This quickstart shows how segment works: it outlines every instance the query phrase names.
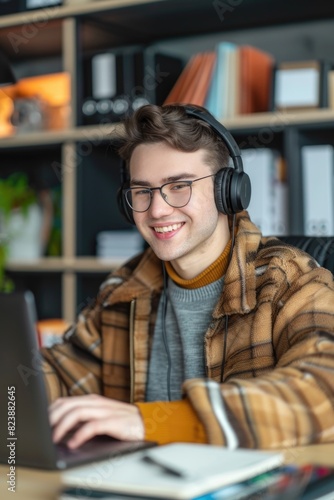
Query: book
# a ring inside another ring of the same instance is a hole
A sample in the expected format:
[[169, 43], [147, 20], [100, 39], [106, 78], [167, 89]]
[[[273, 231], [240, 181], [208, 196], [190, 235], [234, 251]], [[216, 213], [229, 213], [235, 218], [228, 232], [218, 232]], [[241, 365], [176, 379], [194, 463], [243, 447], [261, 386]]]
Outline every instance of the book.
[[268, 111], [271, 100], [272, 77], [274, 64], [274, 59], [270, 54], [255, 47], [246, 45], [238, 47], [235, 43], [223, 41], [217, 44], [214, 51], [195, 53], [189, 60], [180, 76], [163, 104], [180, 103], [191, 103], [206, 107], [211, 114], [219, 120], [231, 117], [240, 114]]
[[199, 53], [192, 56], [181, 73], [179, 77], [164, 101], [164, 104], [169, 104], [178, 103], [182, 101], [187, 90], [196, 74], [199, 69], [201, 61], [201, 54]]
[[274, 180], [273, 191], [274, 194], [273, 199], [273, 217], [272, 224], [271, 235], [280, 236], [288, 235], [290, 231], [289, 230], [289, 219], [288, 215], [289, 211], [288, 188], [287, 182], [278, 179]]
[[209, 87], [212, 77], [213, 69], [215, 65], [216, 57], [215, 52], [206, 52], [202, 54], [200, 67], [195, 75], [191, 85], [188, 87], [188, 91], [183, 98], [182, 102], [194, 104], [200, 106], [204, 106]]
[[198, 53], [191, 58], [164, 102], [164, 104], [171, 104], [175, 103], [192, 104], [204, 106], [206, 98], [212, 77], [213, 70], [215, 65], [216, 55], [212, 50], [208, 52]]
[[227, 114], [230, 118], [239, 114], [240, 104], [240, 96], [241, 92], [240, 85], [240, 50], [236, 49], [230, 53], [229, 60], [229, 74], [230, 76], [228, 80], [228, 93], [229, 97], [227, 105]]
[[316, 145], [304, 146], [301, 148], [302, 170], [303, 202], [304, 226], [304, 235], [309, 236], [334, 236], [334, 149], [332, 145], [326, 144], [321, 145]]
[[113, 492], [147, 498], [188, 499], [200, 496], [222, 487], [246, 480], [280, 466], [283, 462], [283, 453], [277, 452], [243, 449], [232, 450], [223, 447], [204, 444], [184, 443], [173, 443], [125, 456], [117, 459], [69, 470], [61, 474], [63, 487], [77, 487], [81, 489]]
[[273, 79], [274, 59], [272, 55], [253, 46], [247, 45], [241, 45], [239, 48], [239, 86], [239, 114], [245, 114], [268, 111], [270, 107], [272, 90]]
[[231, 60], [231, 53], [237, 51], [237, 47], [234, 43], [226, 42], [220, 42], [216, 47], [216, 63], [212, 77], [205, 104], [205, 106], [212, 115], [217, 119], [222, 119], [228, 116], [227, 108], [230, 97], [228, 93], [229, 87], [232, 88], [237, 83], [234, 80], [233, 76], [230, 72], [231, 67], [233, 67], [233, 63]]

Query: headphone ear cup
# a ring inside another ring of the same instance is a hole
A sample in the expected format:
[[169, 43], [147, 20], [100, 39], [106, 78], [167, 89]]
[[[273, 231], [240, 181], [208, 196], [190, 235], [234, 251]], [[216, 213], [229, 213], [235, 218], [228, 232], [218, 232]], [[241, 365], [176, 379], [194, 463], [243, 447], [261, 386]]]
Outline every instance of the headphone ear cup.
[[242, 211], [248, 208], [250, 202], [251, 194], [251, 183], [248, 174], [243, 171], [242, 172], [238, 172], [234, 170], [230, 182], [230, 195], [231, 205], [233, 213], [237, 213]]
[[135, 225], [135, 222], [133, 218], [133, 213], [131, 209], [128, 205], [123, 194], [123, 193], [124, 185], [120, 186], [117, 192], [117, 202], [119, 210], [121, 214], [126, 220], [128, 222], [133, 225]]
[[229, 199], [228, 188], [229, 182], [229, 178], [233, 172], [231, 168], [223, 168], [218, 171], [215, 177], [214, 190], [215, 201], [218, 211], [226, 215], [230, 215], [230, 209], [227, 204]]
[[251, 186], [249, 176], [244, 172], [238, 172], [230, 167], [226, 167], [218, 171], [215, 178], [214, 191], [215, 201], [218, 211], [226, 215], [232, 215], [242, 211], [248, 207], [250, 201], [251, 191]]

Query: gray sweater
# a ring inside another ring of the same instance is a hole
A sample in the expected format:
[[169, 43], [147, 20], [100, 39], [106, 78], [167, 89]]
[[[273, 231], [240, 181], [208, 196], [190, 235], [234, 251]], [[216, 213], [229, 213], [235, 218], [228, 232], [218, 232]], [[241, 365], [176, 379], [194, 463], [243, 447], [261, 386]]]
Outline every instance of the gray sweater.
[[195, 289], [186, 289], [179, 286], [169, 278], [168, 280], [166, 316], [163, 320], [164, 312], [163, 297], [160, 301], [154, 333], [152, 350], [149, 364], [148, 379], [146, 394], [146, 401], [157, 401], [168, 400], [168, 359], [163, 336], [163, 321], [165, 321], [166, 340], [170, 354], [171, 362], [170, 389], [172, 401], [182, 398], [181, 386], [184, 380], [192, 378], [205, 378], [204, 343], [204, 335], [211, 321], [212, 313], [218, 299], [221, 295], [224, 281], [224, 277], [208, 285]]

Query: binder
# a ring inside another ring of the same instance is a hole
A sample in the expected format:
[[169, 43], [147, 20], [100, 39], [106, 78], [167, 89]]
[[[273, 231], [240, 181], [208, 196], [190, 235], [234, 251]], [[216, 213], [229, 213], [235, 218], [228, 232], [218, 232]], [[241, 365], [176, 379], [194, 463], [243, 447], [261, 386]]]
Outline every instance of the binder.
[[199, 53], [192, 56], [188, 62], [177, 80], [175, 84], [166, 98], [164, 104], [170, 104], [183, 102], [188, 88], [191, 84], [194, 78], [200, 67], [201, 61], [201, 54]]
[[10, 14], [21, 11], [22, 9], [22, 0], [1, 0], [0, 5], [0, 15], [5, 15]]
[[138, 89], [144, 85], [145, 97], [149, 103], [162, 105], [170, 91], [179, 77], [184, 67], [184, 62], [181, 58], [159, 51], [153, 45], [142, 51], [137, 54], [137, 61], [135, 71], [135, 83]]
[[287, 186], [278, 178], [277, 171], [278, 162], [280, 157], [277, 151], [266, 148], [242, 149], [242, 155], [244, 170], [250, 176], [252, 187], [252, 194], [248, 210], [250, 216], [252, 220], [260, 229], [264, 236], [283, 234], [287, 233]]
[[184, 65], [181, 59], [172, 55], [157, 50], [153, 47], [132, 46], [94, 54], [83, 61], [83, 96], [81, 106], [81, 124], [91, 124], [115, 122], [119, 121], [139, 107], [145, 104], [162, 104], [182, 71]]
[[288, 200], [288, 187], [287, 183], [276, 180], [273, 187], [274, 192], [273, 201], [274, 205], [273, 209], [273, 213], [272, 230], [271, 234], [277, 236], [285, 236], [289, 234], [289, 228], [288, 209], [289, 205]]
[[285, 159], [276, 151], [275, 160], [275, 176], [273, 188], [273, 207], [272, 234], [276, 236], [285, 236], [290, 234], [289, 225], [289, 191], [287, 179], [287, 167]]
[[326, 144], [321, 145], [316, 145], [304, 146], [301, 148], [302, 168], [303, 198], [304, 228], [304, 234], [307, 236], [334, 236], [334, 150], [332, 145]]

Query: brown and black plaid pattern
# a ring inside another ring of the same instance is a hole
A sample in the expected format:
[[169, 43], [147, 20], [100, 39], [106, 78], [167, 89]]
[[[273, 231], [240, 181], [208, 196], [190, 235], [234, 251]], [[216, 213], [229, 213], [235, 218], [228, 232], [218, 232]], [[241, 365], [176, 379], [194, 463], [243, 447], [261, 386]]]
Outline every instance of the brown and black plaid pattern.
[[[237, 234], [232, 259], [226, 274], [224, 290], [213, 313], [212, 323], [204, 338], [207, 369], [207, 379], [185, 381], [184, 392], [205, 428], [210, 443], [247, 447], [268, 448], [334, 441], [334, 287], [332, 274], [315, 263], [308, 255], [273, 238], [262, 238], [257, 228], [250, 222], [247, 212], [237, 215]], [[96, 392], [111, 398], [136, 402], [144, 401], [151, 342], [162, 285], [161, 263], [150, 249], [113, 273], [102, 287], [96, 302], [84, 311], [75, 327], [67, 333], [65, 343], [44, 351], [46, 380], [51, 400], [62, 395], [82, 394]], [[220, 385], [222, 357], [226, 341], [226, 361], [224, 369], [224, 383]], [[225, 315], [229, 317], [227, 335], [225, 335]]]

